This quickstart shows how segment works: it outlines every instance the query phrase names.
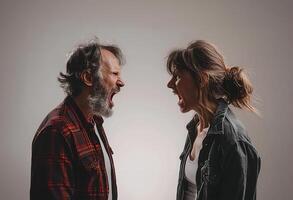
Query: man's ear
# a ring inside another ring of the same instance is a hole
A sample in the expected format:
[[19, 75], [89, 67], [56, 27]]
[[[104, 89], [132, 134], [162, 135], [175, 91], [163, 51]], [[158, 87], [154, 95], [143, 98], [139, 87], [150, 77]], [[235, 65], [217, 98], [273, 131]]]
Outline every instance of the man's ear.
[[89, 87], [93, 85], [93, 78], [89, 70], [86, 70], [82, 72], [81, 75], [81, 79], [85, 85], [89, 86]]

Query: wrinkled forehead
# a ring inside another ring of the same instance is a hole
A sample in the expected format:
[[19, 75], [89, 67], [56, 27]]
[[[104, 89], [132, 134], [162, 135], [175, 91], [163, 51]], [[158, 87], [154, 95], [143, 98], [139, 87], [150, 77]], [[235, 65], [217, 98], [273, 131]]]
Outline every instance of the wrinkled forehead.
[[120, 64], [118, 59], [113, 53], [108, 50], [105, 49], [101, 49], [101, 67], [102, 65], [104, 69], [105, 68], [109, 70], [120, 70]]

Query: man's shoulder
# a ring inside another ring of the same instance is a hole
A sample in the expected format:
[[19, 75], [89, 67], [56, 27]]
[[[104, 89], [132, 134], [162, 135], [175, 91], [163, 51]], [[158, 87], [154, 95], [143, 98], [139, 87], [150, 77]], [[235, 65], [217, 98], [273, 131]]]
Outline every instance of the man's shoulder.
[[[64, 102], [60, 104], [55, 108], [51, 111], [49, 112], [40, 125], [36, 133], [35, 138], [39, 135], [44, 132], [48, 133], [53, 132], [57, 132], [63, 136], [64, 137], [66, 137], [72, 133], [80, 130], [79, 126], [77, 122], [74, 118], [74, 114], [70, 107]], [[47, 131], [50, 130], [52, 131]]]

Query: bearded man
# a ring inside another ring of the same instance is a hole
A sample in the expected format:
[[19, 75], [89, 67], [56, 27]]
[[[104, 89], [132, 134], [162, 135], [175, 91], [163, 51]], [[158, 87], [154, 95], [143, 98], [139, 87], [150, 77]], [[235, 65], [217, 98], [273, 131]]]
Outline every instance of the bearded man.
[[96, 41], [79, 46], [75, 49], [67, 62], [66, 69], [66, 73], [61, 73], [58, 79], [67, 96], [63, 102], [49, 113], [43, 121], [37, 131], [32, 143], [31, 183], [30, 194], [30, 199], [36, 200], [45, 199], [72, 200], [70, 199], [95, 200], [117, 200], [117, 189], [114, 165], [112, 156], [113, 152], [108, 142], [103, 126], [103, 117], [108, 117], [112, 115], [113, 101], [113, 96], [119, 92], [124, 83], [121, 78], [121, 66], [123, 63], [123, 56], [121, 51], [117, 46], [107, 45], [103, 45]]

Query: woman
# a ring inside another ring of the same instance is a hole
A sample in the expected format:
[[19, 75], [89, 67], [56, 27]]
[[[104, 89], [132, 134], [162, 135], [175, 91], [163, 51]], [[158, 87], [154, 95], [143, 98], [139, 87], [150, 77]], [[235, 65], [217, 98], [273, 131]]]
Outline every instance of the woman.
[[243, 127], [227, 105], [232, 105], [241, 109], [246, 108], [253, 112], [256, 112], [250, 101], [253, 89], [251, 84], [240, 67], [235, 67], [230, 68], [225, 65], [222, 55], [218, 52], [214, 46], [204, 41], [200, 40], [191, 44], [185, 49], [175, 50], [169, 54], [167, 62], [167, 68], [172, 77], [168, 85], [179, 98], [178, 104], [182, 113], [185, 113], [192, 110], [196, 113], [194, 117], [187, 126], [188, 134], [184, 150], [180, 157], [181, 161], [177, 191], [177, 200], [209, 200], [213, 199], [220, 200], [251, 200], [256, 199], [256, 187], [257, 179], [260, 169], [260, 159], [256, 150], [253, 146], [245, 132]]

